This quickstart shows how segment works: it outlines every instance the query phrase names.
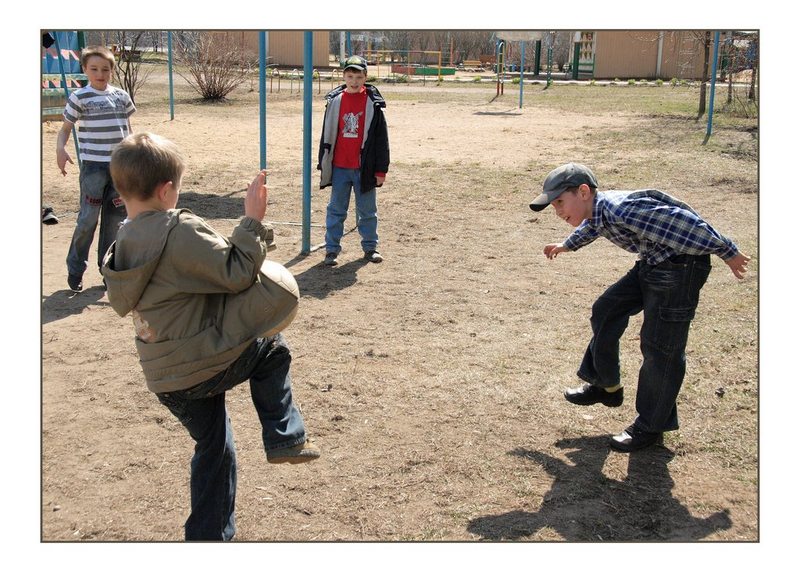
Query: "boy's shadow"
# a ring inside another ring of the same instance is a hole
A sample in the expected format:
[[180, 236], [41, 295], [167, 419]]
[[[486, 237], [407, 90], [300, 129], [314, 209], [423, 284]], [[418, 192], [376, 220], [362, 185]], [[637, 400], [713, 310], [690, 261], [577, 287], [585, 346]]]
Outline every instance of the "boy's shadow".
[[514, 540], [533, 535], [545, 527], [554, 530], [566, 541], [685, 541], [701, 539], [716, 531], [729, 529], [732, 525], [727, 509], [705, 518], [694, 517], [671, 493], [674, 483], [669, 473], [668, 464], [675, 455], [664, 447], [653, 447], [629, 454], [627, 477], [621, 481], [608, 478], [601, 471], [610, 452], [607, 436], [562, 439], [555, 444], [558, 448], [571, 450], [566, 455], [572, 464], [540, 452], [519, 448], [508, 453], [538, 463], [555, 478], [551, 490], [546, 493], [538, 512], [514, 511], [502, 514], [478, 517], [470, 521], [467, 530], [488, 540]]
[[[302, 296], [309, 296], [319, 299], [324, 299], [332, 292], [345, 289], [357, 283], [357, 271], [371, 262], [361, 258], [333, 267], [325, 266], [323, 262], [309, 268], [303, 272], [295, 276]], [[284, 265], [289, 268], [305, 256], [300, 255]]]
[[104, 289], [100, 286], [95, 286], [82, 291], [76, 294], [70, 290], [60, 290], [53, 293], [50, 296], [42, 298], [42, 325], [76, 314], [80, 314], [85, 308], [91, 305], [102, 306], [107, 306], [110, 304], [106, 301], [101, 301], [105, 294]]
[[206, 219], [224, 218], [227, 219], [237, 219], [243, 215], [244, 195], [246, 188], [227, 193], [223, 195], [215, 194], [207, 194], [192, 192], [181, 192], [178, 208], [189, 208], [196, 216]]

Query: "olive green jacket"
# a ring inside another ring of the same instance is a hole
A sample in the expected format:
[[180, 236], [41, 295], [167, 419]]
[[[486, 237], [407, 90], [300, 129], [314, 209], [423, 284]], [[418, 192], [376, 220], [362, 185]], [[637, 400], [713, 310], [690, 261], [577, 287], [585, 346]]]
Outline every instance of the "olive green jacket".
[[[135, 342], [148, 387], [152, 392], [161, 393], [192, 387], [226, 369], [259, 334], [256, 312], [247, 312], [250, 296], [264, 296], [252, 287], [268, 250], [273, 248], [273, 229], [250, 217], [244, 217], [227, 240], [199, 217], [184, 208], [166, 211], [148, 211], [123, 224], [119, 230], [116, 241], [105, 256], [102, 272], [107, 284], [107, 293], [110, 304], [120, 316], [132, 315], [136, 335]], [[226, 306], [234, 306], [229, 300], [238, 297], [234, 308], [226, 310]]]

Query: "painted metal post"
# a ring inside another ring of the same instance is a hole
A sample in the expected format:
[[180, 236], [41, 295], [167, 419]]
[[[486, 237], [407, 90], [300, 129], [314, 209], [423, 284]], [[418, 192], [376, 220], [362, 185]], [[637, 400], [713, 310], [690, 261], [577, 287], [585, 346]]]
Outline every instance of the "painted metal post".
[[346, 35], [346, 50], [347, 54], [346, 58], [353, 54], [352, 53], [351, 32], [347, 30]]
[[168, 69], [169, 91], [170, 120], [174, 120], [174, 95], [173, 72], [173, 59], [172, 36], [172, 32], [168, 30], [167, 34], [168, 56]]
[[710, 97], [708, 113], [708, 117], [706, 137], [704, 143], [706, 143], [711, 136], [713, 117], [715, 91], [717, 71], [717, 61], [718, 57], [720, 32], [715, 30], [711, 78]]
[[553, 57], [553, 48], [554, 32], [551, 32], [548, 39], [547, 58], [547, 86], [549, 87], [551, 80], [552, 69]]
[[538, 76], [540, 72], [541, 62], [541, 40], [536, 40], [535, 46], [534, 69], [534, 76]]
[[572, 75], [572, 79], [577, 80], [579, 77], [580, 48], [580, 42], [574, 42], [573, 66]]
[[[62, 85], [64, 90], [65, 98], [65, 103], [69, 98], [69, 92], [60, 45], [58, 38], [58, 32], [53, 32], [57, 54]], [[79, 170], [81, 166], [80, 151], [76, 129], [73, 123], [72, 133]]]
[[260, 151], [260, 169], [265, 169], [267, 165], [266, 156], [266, 130], [267, 126], [266, 121], [266, 68], [267, 50], [266, 35], [265, 31], [259, 31], [259, 113]]
[[303, 191], [302, 234], [302, 247], [301, 254], [309, 254], [311, 249], [310, 229], [311, 207], [311, 140], [312, 118], [312, 99], [313, 79], [312, 75], [313, 31], [304, 31], [304, 104], [303, 127]]
[[523, 106], [524, 80], [524, 73], [525, 51], [525, 41], [521, 41], [520, 44], [520, 83], [519, 106], [520, 110]]

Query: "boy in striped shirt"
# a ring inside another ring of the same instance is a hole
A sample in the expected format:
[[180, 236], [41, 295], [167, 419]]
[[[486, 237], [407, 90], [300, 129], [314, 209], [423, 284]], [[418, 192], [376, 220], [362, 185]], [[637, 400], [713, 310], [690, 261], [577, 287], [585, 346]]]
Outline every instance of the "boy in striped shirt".
[[98, 245], [98, 267], [102, 266], [103, 257], [115, 239], [118, 227], [126, 215], [125, 207], [114, 187], [109, 170], [112, 149], [131, 132], [129, 117], [135, 112], [135, 107], [128, 93], [109, 84], [115, 64], [114, 54], [107, 48], [102, 46], [92, 46], [84, 49], [81, 54], [81, 64], [90, 84], [71, 93], [67, 101], [63, 115], [64, 120], [57, 138], [57, 163], [62, 174], [66, 177], [66, 162], [73, 163], [66, 146], [74, 125], [80, 121], [77, 136], [81, 163], [79, 179], [80, 185], [80, 207], [75, 229], [67, 256], [68, 286], [75, 292], [83, 290], [82, 277], [88, 265], [89, 252], [97, 225], [100, 220], [100, 233]]
[[591, 323], [593, 335], [577, 373], [586, 384], [565, 391], [565, 399], [576, 405], [602, 404], [611, 407], [622, 405], [623, 389], [620, 383], [619, 342], [631, 316], [643, 311], [644, 318], [640, 337], [643, 362], [639, 372], [636, 402], [637, 417], [632, 425], [610, 439], [611, 448], [627, 452], [641, 449], [661, 441], [663, 432], [678, 429], [676, 401], [685, 373], [685, 350], [690, 324], [699, 300], [699, 293], [710, 272], [710, 254], [721, 257], [737, 278], [743, 278], [750, 258], [740, 252], [733, 242], [719, 233], [688, 205], [656, 190], [598, 192], [596, 178], [587, 166], [570, 162], [551, 171], [543, 183], [543, 191], [529, 206], [537, 212], [552, 204], [558, 216], [576, 228], [563, 242], [544, 246], [544, 255], [551, 260], [560, 253], [577, 250], [602, 236], [623, 249], [639, 254], [639, 258], [631, 270], [601, 295], [592, 307]]

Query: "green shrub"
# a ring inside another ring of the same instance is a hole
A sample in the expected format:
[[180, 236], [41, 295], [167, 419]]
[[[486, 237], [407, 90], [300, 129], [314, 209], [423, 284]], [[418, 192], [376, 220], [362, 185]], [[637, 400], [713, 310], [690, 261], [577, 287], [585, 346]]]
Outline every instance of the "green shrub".
[[520, 78], [518, 77], [514, 77], [516, 78], [512, 78], [512, 84], [518, 85], [520, 82]]
[[476, 82], [481, 82], [482, 78], [479, 76], [475, 76], [472, 81], [478, 83]]
[[630, 78], [627, 82], [628, 85], [635, 85], [637, 81], [632, 78]]
[[660, 87], [662, 86], [664, 82], [663, 80], [659, 78], [659, 79], [656, 80], [656, 86]]

